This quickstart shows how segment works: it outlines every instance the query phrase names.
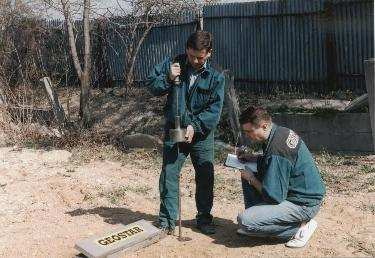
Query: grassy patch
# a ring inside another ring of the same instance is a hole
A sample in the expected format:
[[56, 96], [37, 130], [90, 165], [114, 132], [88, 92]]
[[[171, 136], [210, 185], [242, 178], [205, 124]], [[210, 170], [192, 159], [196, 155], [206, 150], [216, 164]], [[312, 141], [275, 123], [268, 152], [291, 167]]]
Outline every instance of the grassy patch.
[[368, 192], [374, 192], [375, 190], [375, 177], [369, 177], [371, 178], [367, 178], [361, 185], [361, 189], [367, 189]]
[[123, 200], [126, 195], [126, 194], [129, 189], [129, 188], [125, 186], [126, 187], [122, 186], [124, 187], [120, 187], [113, 190], [107, 191], [103, 191], [99, 193], [99, 197], [103, 197], [107, 198], [109, 202], [113, 204], [117, 204], [122, 200]]
[[346, 157], [342, 155], [338, 155], [332, 154], [326, 151], [321, 151], [315, 155], [315, 159], [316, 161], [319, 165], [338, 166], [343, 165], [346, 161]]
[[127, 185], [108, 190], [104, 190], [97, 187], [95, 192], [97, 193], [89, 192], [85, 193], [84, 196], [83, 200], [86, 201], [91, 202], [96, 199], [96, 197], [106, 198], [111, 204], [119, 204], [124, 201], [125, 198], [129, 193], [130, 192], [142, 195], [148, 195], [152, 188], [148, 186], [143, 185], [131, 186]]
[[69, 173], [73, 173], [76, 172], [75, 168], [73, 167], [67, 167], [65, 170], [65, 172]]
[[340, 178], [338, 176], [331, 172], [325, 169], [321, 169], [320, 172], [321, 176], [323, 180], [327, 186], [333, 186], [337, 185], [340, 181]]
[[71, 158], [70, 159], [71, 162], [76, 165], [80, 165], [88, 163], [95, 160], [104, 160], [119, 161], [123, 158], [125, 154], [121, 152], [116, 148], [112, 145], [107, 145], [101, 146], [93, 144], [86, 144], [88, 145], [78, 146], [76, 147], [71, 150], [72, 154]]
[[349, 243], [348, 246], [351, 247], [355, 248], [357, 251], [356, 253], [352, 253], [355, 255], [357, 253], [363, 253], [372, 257], [374, 257], [375, 255], [375, 244], [370, 241], [365, 241], [361, 240], [356, 237], [349, 234], [346, 238], [346, 239]]
[[375, 166], [372, 166], [370, 165], [365, 164], [360, 167], [360, 172], [366, 174], [375, 173]]
[[76, 147], [71, 150], [72, 154], [70, 160], [72, 164], [77, 165], [81, 165], [89, 163], [93, 161], [100, 160], [105, 160], [110, 161], [119, 162], [123, 165], [129, 164], [136, 165], [140, 168], [145, 169], [150, 168], [150, 166], [157, 166], [161, 165], [162, 160], [162, 156], [158, 152], [153, 150], [137, 149], [126, 151], [121, 150], [117, 147], [113, 145], [103, 145], [89, 144], [77, 147]]
[[333, 108], [331, 108], [317, 107], [309, 109], [301, 107], [289, 107], [285, 104], [284, 104], [277, 107], [268, 107], [267, 109], [271, 114], [276, 113], [287, 113], [291, 114], [302, 113], [311, 114], [318, 117], [327, 118], [334, 117], [336, 114], [342, 112], [338, 110]]
[[360, 207], [362, 211], [367, 211], [373, 214], [374, 216], [375, 214], [375, 204], [369, 203], [371, 204], [364, 204]]
[[93, 193], [89, 192], [90, 193], [85, 193], [83, 199], [83, 201], [90, 202], [91, 202], [95, 199], [95, 195]]
[[139, 168], [144, 169], [149, 169], [153, 167], [161, 167], [162, 161], [162, 156], [163, 155], [158, 152], [153, 150], [139, 149], [133, 149], [127, 153], [121, 161], [122, 165], [128, 164], [137, 165]]
[[338, 192], [359, 191], [363, 190], [374, 191], [374, 179], [370, 177], [373, 175], [373, 166], [366, 164], [367, 157], [356, 154], [334, 154], [324, 151], [315, 154], [315, 159], [319, 167], [322, 177], [328, 188], [334, 191]]
[[220, 174], [216, 174], [215, 177], [215, 181], [214, 186], [215, 196], [223, 197], [229, 200], [237, 200], [241, 198], [242, 194], [242, 190], [238, 183], [238, 180], [234, 178], [226, 178]]
[[152, 189], [151, 187], [143, 185], [144, 186], [138, 185], [140, 186], [136, 186], [128, 187], [129, 191], [139, 194], [143, 195], [147, 195]]

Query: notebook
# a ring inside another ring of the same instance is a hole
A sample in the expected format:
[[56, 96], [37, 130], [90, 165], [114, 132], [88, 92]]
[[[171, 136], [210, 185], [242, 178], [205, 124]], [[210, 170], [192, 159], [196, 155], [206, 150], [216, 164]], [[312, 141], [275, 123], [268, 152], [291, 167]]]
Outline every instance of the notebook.
[[257, 163], [255, 162], [248, 162], [242, 163], [237, 157], [237, 155], [232, 154], [228, 154], [227, 158], [225, 162], [225, 166], [231, 167], [236, 169], [245, 170], [250, 170], [255, 173], [257, 172]]

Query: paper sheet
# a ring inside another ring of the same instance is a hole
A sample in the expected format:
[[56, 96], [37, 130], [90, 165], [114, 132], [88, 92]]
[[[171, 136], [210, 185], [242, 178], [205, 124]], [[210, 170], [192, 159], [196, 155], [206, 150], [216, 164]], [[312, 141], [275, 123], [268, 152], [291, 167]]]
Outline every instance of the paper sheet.
[[243, 170], [247, 170], [249, 169], [253, 172], [257, 172], [257, 163], [255, 162], [248, 162], [244, 163], [240, 162], [236, 155], [232, 154], [228, 154], [225, 164], [226, 166], [234, 168]]

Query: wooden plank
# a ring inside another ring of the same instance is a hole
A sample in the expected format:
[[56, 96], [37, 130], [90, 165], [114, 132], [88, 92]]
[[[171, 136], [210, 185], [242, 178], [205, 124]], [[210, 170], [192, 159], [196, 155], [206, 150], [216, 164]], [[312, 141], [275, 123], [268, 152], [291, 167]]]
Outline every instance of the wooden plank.
[[150, 223], [144, 220], [139, 220], [139, 221], [126, 225], [122, 225], [115, 229], [99, 236], [94, 236], [77, 242], [75, 248], [87, 257], [92, 258], [113, 257], [130, 252], [131, 252], [152, 244], [160, 240], [162, 236], [161, 230], [157, 228]]
[[353, 111], [360, 108], [365, 105], [367, 105], [368, 101], [368, 93], [364, 94], [350, 102], [348, 106], [346, 107], [345, 107], [344, 111]]
[[375, 68], [375, 58], [371, 58], [373, 59], [365, 60], [365, 70], [366, 88], [368, 93], [368, 97], [369, 109], [371, 123], [373, 140], [373, 150], [375, 153], [375, 82], [374, 78]]

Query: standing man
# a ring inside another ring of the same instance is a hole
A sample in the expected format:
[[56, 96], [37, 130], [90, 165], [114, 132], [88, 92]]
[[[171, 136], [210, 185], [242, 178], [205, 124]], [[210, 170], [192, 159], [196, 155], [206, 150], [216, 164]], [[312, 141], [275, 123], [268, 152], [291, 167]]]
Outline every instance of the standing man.
[[[252, 141], [263, 143], [263, 155], [257, 158], [258, 172], [255, 176], [251, 171], [242, 171], [241, 177], [246, 210], [237, 217], [240, 228], [237, 232], [244, 235], [263, 237], [272, 237], [285, 240], [288, 247], [303, 247], [308, 241], [317, 227], [317, 222], [313, 219], [319, 210], [326, 190], [318, 169], [310, 152], [301, 138], [290, 129], [278, 126], [272, 122], [271, 116], [262, 108], [250, 107], [241, 114], [240, 120], [243, 130]], [[238, 155], [240, 159], [249, 161], [253, 158], [246, 154]]]
[[[205, 234], [215, 234], [215, 229], [212, 223], [213, 218], [211, 214], [213, 202], [214, 168], [213, 162], [214, 156], [214, 131], [219, 121], [223, 105], [224, 93], [224, 76], [209, 64], [208, 60], [212, 53], [212, 35], [205, 31], [197, 31], [189, 36], [186, 45], [186, 53], [178, 56], [173, 59], [167, 59], [153, 69], [147, 80], [147, 86], [155, 96], [161, 96], [167, 94], [167, 100], [165, 108], [165, 135], [163, 151], [163, 164], [159, 181], [160, 201], [159, 223], [161, 228], [169, 234], [173, 234], [178, 214], [178, 195], [179, 175], [183, 164], [189, 153], [195, 170], [196, 191], [195, 196], [197, 211], [196, 219], [198, 229]], [[174, 87], [179, 87], [178, 113], [181, 117], [181, 124], [183, 128], [187, 128], [185, 137], [187, 142], [177, 144], [172, 141], [169, 135], [169, 129], [175, 128], [174, 119], [177, 114], [176, 105], [174, 98]], [[175, 84], [176, 77], [179, 77], [181, 84]]]

